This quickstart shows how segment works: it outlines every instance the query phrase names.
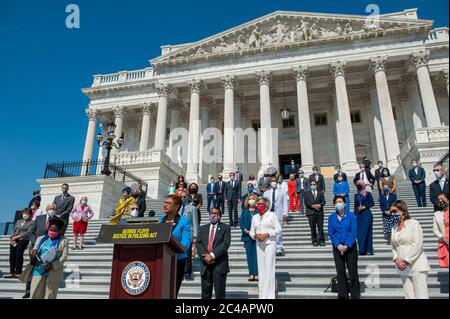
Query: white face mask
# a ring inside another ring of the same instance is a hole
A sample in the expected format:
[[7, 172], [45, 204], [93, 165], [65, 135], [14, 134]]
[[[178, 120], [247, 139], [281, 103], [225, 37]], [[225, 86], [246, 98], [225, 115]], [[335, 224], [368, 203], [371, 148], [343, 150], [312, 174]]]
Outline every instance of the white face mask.
[[132, 209], [131, 214], [132, 217], [137, 217], [138, 215], [138, 210], [136, 209]]
[[366, 186], [365, 189], [367, 192], [371, 192], [372, 190], [373, 189], [369, 186]]
[[271, 182], [271, 187], [275, 189], [277, 186], [277, 182]]
[[30, 217], [30, 215], [28, 214], [23, 214], [22, 216], [24, 220], [28, 220]]
[[436, 177], [436, 178], [440, 179], [442, 175], [440, 171], [438, 171], [434, 172], [434, 173]]
[[417, 167], [418, 165], [418, 164], [414, 162], [415, 163], [412, 163], [413, 168], [414, 167]]
[[51, 217], [55, 216], [56, 212], [53, 210], [49, 210], [47, 213], [49, 217]]
[[251, 207], [255, 207], [255, 205], [256, 201], [254, 199], [250, 199], [249, 202], [249, 206]]
[[86, 205], [87, 204], [87, 200], [82, 200], [81, 203], [82, 205]]

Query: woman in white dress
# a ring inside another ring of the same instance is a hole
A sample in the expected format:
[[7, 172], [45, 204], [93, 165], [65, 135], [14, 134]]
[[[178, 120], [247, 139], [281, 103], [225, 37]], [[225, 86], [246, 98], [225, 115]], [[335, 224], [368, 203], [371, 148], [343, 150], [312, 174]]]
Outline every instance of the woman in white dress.
[[418, 221], [410, 217], [407, 206], [402, 200], [398, 200], [391, 204], [390, 212], [392, 215], [399, 214], [400, 218], [397, 226], [393, 226], [391, 239], [392, 245], [393, 260], [399, 272], [402, 281], [406, 299], [429, 299], [427, 283], [427, 279], [430, 268], [428, 261], [423, 249], [423, 231]]
[[261, 197], [256, 203], [259, 214], [254, 215], [252, 221], [251, 230], [245, 232], [249, 235], [257, 242], [257, 258], [259, 278], [258, 284], [259, 290], [259, 299], [275, 299], [275, 266], [277, 241], [276, 236], [281, 233], [282, 229], [277, 217], [273, 212], [267, 211], [270, 207], [270, 203], [268, 199]]

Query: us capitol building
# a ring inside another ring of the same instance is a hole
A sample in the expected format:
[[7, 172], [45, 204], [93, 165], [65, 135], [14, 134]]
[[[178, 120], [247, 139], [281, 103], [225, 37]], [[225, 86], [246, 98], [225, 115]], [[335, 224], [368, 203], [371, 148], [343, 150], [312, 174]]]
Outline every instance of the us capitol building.
[[[366, 16], [278, 11], [193, 43], [161, 46], [161, 56], [149, 60], [150, 66], [140, 70], [123, 71], [112, 74], [95, 75], [91, 87], [81, 90], [90, 100], [87, 111], [88, 125], [83, 160], [104, 159], [105, 153], [103, 146], [96, 155], [93, 151], [97, 132], [106, 130], [106, 123], [115, 123], [115, 138], [123, 137], [124, 143], [119, 150], [113, 149], [110, 161], [146, 182], [149, 198], [160, 198], [166, 194], [169, 181], [181, 173], [190, 182], [205, 183], [210, 175], [227, 174], [238, 166], [246, 179], [250, 173], [261, 174], [270, 164], [280, 169], [292, 159], [301, 164], [307, 174], [318, 164], [324, 176], [331, 176], [337, 163], [351, 176], [358, 171], [358, 163], [365, 156], [376, 162], [380, 158], [399, 178], [404, 178], [412, 158], [419, 159], [432, 180], [432, 165], [448, 152], [449, 132], [448, 86], [449, 50], [448, 28], [433, 28], [433, 20], [418, 19], [416, 8], [377, 16]], [[82, 194], [87, 194], [98, 218], [109, 216], [121, 193], [122, 183], [101, 174], [81, 174], [76, 176], [40, 179], [43, 201], [50, 201], [59, 191], [62, 182], [68, 182], [77, 201]], [[277, 133], [262, 134], [256, 142], [245, 139], [243, 143], [233, 137], [234, 129], [266, 132], [275, 127]], [[212, 163], [202, 162], [204, 146], [214, 140], [221, 148], [213, 150], [219, 154], [219, 160]], [[180, 137], [172, 133], [183, 127], [188, 135], [185, 143], [180, 143]], [[201, 134], [208, 128], [217, 128], [222, 135], [210, 136]], [[253, 154], [260, 154], [255, 161], [249, 159]]]

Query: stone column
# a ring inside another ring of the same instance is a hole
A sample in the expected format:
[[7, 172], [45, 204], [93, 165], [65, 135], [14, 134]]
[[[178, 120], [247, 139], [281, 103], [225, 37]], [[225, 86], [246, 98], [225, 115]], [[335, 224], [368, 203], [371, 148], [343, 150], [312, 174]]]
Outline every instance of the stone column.
[[83, 155], [83, 161], [87, 161], [92, 160], [93, 151], [94, 147], [94, 143], [96, 134], [96, 128], [97, 116], [98, 112], [97, 109], [88, 109], [87, 108], [86, 113], [88, 117], [88, 127], [86, 137], [85, 145]]
[[224, 98], [224, 132], [223, 155], [224, 159], [223, 168], [223, 175], [224, 179], [227, 179], [230, 172], [235, 171], [234, 154], [234, 126], [235, 122], [234, 107], [234, 91], [236, 79], [234, 75], [228, 75], [221, 78], [222, 79], [222, 83], [225, 89]]
[[410, 110], [412, 114], [412, 118], [411, 118], [414, 129], [423, 128], [425, 121], [425, 119], [419, 93], [415, 76], [410, 74], [402, 75], [401, 82], [405, 87], [407, 91], [409, 106]]
[[443, 82], [445, 83], [447, 90], [447, 94], [449, 94], [449, 71], [447, 70], [442, 70], [439, 74], [439, 79]]
[[139, 149], [140, 152], [144, 152], [148, 151], [149, 142], [150, 130], [151, 117], [151, 113], [154, 107], [153, 103], [149, 104], [145, 103], [140, 106], [142, 110], [143, 114], [141, 132], [140, 144]]
[[[177, 100], [170, 104], [170, 132], [172, 133], [175, 129], [179, 128], [179, 122], [180, 110], [183, 108], [184, 104], [182, 100]], [[173, 145], [175, 141], [170, 135], [169, 138], [169, 154], [171, 159], [173, 163], [179, 163], [178, 154], [178, 149], [173, 148]]]
[[[115, 116], [115, 133], [114, 131], [115, 137], [114, 142], [115, 142], [117, 146], [117, 140], [122, 136], [123, 132], [123, 120], [126, 113], [127, 112], [125, 106], [117, 106], [113, 107], [113, 112]], [[111, 154], [114, 154], [118, 153], [118, 149], [117, 149], [113, 147], [111, 150]]]
[[[238, 92], [236, 92], [234, 96], [235, 100], [234, 101], [234, 128], [237, 129], [241, 129], [241, 117], [242, 105], [244, 102], [244, 97], [242, 93]], [[234, 164], [242, 166], [242, 161], [239, 161], [242, 157], [244, 149], [243, 141], [239, 141], [238, 138], [239, 136], [235, 134], [234, 139]]]
[[160, 150], [165, 152], [166, 129], [167, 117], [168, 95], [171, 88], [168, 83], [162, 83], [160, 82], [155, 85], [158, 91], [159, 98], [157, 115], [157, 119], [155, 137], [155, 143], [154, 150]]
[[200, 130], [200, 91], [202, 87], [202, 81], [198, 79], [195, 79], [187, 82], [191, 90], [190, 108], [189, 127], [188, 159], [187, 164], [186, 178], [190, 183], [194, 182], [199, 184], [199, 162]]
[[336, 131], [335, 132], [335, 136], [336, 138], [335, 143], [337, 150], [338, 151], [336, 165], [338, 162], [341, 167], [342, 167], [342, 143], [338, 142], [341, 140], [341, 131], [337, 109], [337, 104], [335, 91], [335, 87], [334, 83], [333, 83], [329, 85], [330, 91], [332, 94], [329, 98], [330, 104], [333, 111], [334, 118], [335, 122]]
[[429, 72], [428, 67], [428, 63], [430, 56], [430, 52], [426, 50], [427, 51], [422, 51], [411, 54], [409, 61], [416, 69], [417, 74], [417, 78], [420, 89], [420, 94], [422, 101], [426, 122], [426, 126], [430, 128], [441, 127], [441, 123], [438, 108], [434, 94]]
[[208, 141], [204, 137], [204, 132], [208, 129], [209, 125], [210, 106], [213, 104], [213, 97], [209, 96], [202, 95], [200, 98], [201, 108], [201, 124], [199, 140], [200, 140], [199, 155], [200, 160], [199, 161], [199, 174], [200, 180], [204, 183], [208, 182], [207, 176], [208, 178], [208, 172], [209, 164], [204, 161], [203, 151], [205, 144]]
[[406, 90], [401, 90], [399, 94], [397, 96], [398, 102], [402, 111], [402, 117], [407, 137], [405, 138], [408, 138], [410, 134], [414, 131], [414, 127], [413, 120], [414, 113], [411, 109], [409, 100], [409, 96]]
[[340, 159], [342, 164], [342, 169], [351, 176], [356, 174], [359, 170], [356, 158], [356, 153], [351, 121], [349, 104], [346, 85], [345, 76], [346, 62], [338, 61], [330, 64], [330, 73], [334, 76], [336, 92], [336, 100], [340, 130], [340, 139], [339, 143], [342, 143], [342, 158]]
[[306, 174], [311, 174], [314, 163], [313, 148], [310, 118], [309, 105], [307, 89], [307, 79], [309, 68], [308, 66], [300, 66], [293, 69], [293, 73], [297, 88], [298, 112], [299, 131], [300, 141], [300, 146], [302, 162], [302, 167]]
[[386, 162], [385, 142], [382, 124], [381, 121], [380, 107], [379, 105], [377, 91], [375, 84], [373, 80], [365, 80], [365, 86], [369, 92], [371, 104], [371, 113], [373, 114], [372, 118], [369, 118], [373, 123], [375, 141], [375, 145], [372, 147], [376, 147], [376, 151], [378, 158], [373, 160], [381, 160], [385, 166]]
[[387, 166], [392, 173], [400, 174], [401, 166], [399, 159], [400, 151], [397, 132], [388, 85], [385, 69], [385, 65], [388, 57], [377, 57], [370, 59], [369, 66], [370, 70], [374, 73], [377, 91], [378, 101], [384, 137], [388, 139], [385, 144], [386, 152]]
[[365, 94], [361, 97], [361, 101], [365, 111], [368, 124], [371, 147], [372, 157], [371, 157], [374, 163], [378, 161], [379, 156], [377, 150], [376, 143], [377, 145], [376, 139], [374, 123], [373, 119], [374, 117], [371, 107], [371, 100], [370, 95]]
[[272, 136], [271, 132], [272, 126], [271, 110], [270, 95], [270, 87], [271, 75], [270, 71], [263, 71], [265, 70], [256, 72], [257, 79], [259, 83], [260, 87], [260, 121], [261, 125], [260, 130], [260, 144], [261, 166], [259, 175], [262, 175], [262, 171], [268, 167], [268, 166], [273, 164], [273, 159]]

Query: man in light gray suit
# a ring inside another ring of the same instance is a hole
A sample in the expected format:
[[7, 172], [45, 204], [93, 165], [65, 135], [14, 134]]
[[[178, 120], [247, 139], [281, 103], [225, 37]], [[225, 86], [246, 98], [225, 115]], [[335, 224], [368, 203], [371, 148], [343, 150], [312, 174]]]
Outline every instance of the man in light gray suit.
[[68, 193], [69, 188], [68, 184], [65, 183], [61, 185], [62, 194], [55, 197], [53, 203], [56, 207], [56, 216], [60, 218], [64, 221], [64, 225], [61, 231], [62, 236], [64, 236], [68, 226], [70, 214], [73, 210], [75, 198]]

